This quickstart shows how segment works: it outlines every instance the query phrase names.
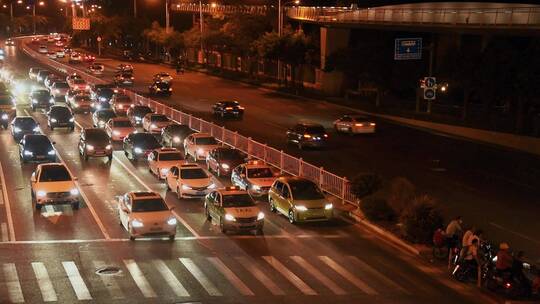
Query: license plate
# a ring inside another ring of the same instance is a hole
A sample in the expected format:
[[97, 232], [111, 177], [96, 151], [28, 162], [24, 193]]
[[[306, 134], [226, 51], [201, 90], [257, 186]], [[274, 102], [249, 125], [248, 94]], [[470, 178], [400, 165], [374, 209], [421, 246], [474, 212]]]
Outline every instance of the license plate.
[[198, 191], [197, 190], [196, 195], [203, 195], [206, 193], [203, 191]]
[[154, 227], [149, 229], [151, 230], [149, 231], [161, 231], [161, 228], [159, 227]]
[[43, 159], [46, 157], [44, 156], [40, 155], [35, 157], [38, 159]]
[[105, 155], [105, 153], [103, 152], [96, 152], [95, 155]]

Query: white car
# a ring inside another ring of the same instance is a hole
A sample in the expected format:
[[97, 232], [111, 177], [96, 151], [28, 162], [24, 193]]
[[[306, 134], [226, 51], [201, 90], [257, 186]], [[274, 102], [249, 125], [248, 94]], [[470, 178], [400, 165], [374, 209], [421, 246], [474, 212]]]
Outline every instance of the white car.
[[41, 54], [47, 54], [48, 52], [48, 50], [46, 46], [42, 45], [40, 46], [39, 47], [38, 52]]
[[105, 130], [112, 141], [121, 141], [127, 136], [131, 133], [136, 131], [135, 127], [132, 125], [130, 120], [126, 117], [116, 117], [109, 120], [105, 126]]
[[162, 129], [172, 123], [172, 122], [166, 115], [154, 113], [149, 113], [144, 116], [142, 124], [144, 130], [150, 133], [161, 133]]
[[185, 163], [183, 155], [181, 152], [174, 148], [160, 148], [151, 152], [148, 156], [148, 161], [149, 171], [160, 179], [165, 179], [171, 167], [175, 166], [179, 166]]
[[82, 57], [79, 53], [73, 52], [70, 55], [68, 62], [71, 64], [72, 63], [81, 63], [82, 61]]
[[358, 134], [375, 133], [376, 129], [376, 123], [373, 121], [371, 121], [364, 116], [358, 115], [345, 115], [333, 122], [335, 130], [339, 132], [343, 132], [351, 134]]
[[184, 139], [184, 151], [187, 159], [189, 157], [196, 161], [201, 160], [206, 160], [207, 157], [210, 151], [220, 146], [214, 137], [207, 133], [195, 133], [191, 134]]
[[50, 59], [54, 59], [58, 58], [56, 56], [56, 52], [52, 51], [51, 51], [47, 53], [47, 55]]
[[65, 52], [63, 50], [59, 50], [57, 51], [56, 52], [56, 58], [64, 58], [65, 56]]
[[94, 63], [90, 65], [88, 69], [89, 72], [94, 75], [103, 75], [105, 68], [105, 67], [103, 64], [99, 63]]
[[90, 85], [83, 79], [75, 79], [71, 81], [70, 85], [70, 88], [73, 90], [90, 90]]
[[216, 188], [217, 186], [214, 180], [210, 174], [197, 164], [181, 164], [183, 165], [170, 167], [171, 168], [167, 174], [166, 179], [167, 189], [176, 193], [178, 198], [199, 198], [203, 197]]
[[45, 205], [70, 204], [74, 210], [79, 209], [79, 191], [75, 183], [76, 180], [65, 165], [61, 163], [47, 163], [45, 164], [39, 164], [31, 176], [31, 194], [33, 203], [35, 203], [35, 207], [38, 211]]
[[175, 238], [177, 225], [177, 221], [170, 209], [160, 195], [154, 192], [129, 192], [118, 198], [118, 209], [120, 224], [128, 231], [130, 240], [135, 240], [136, 237], [161, 235], [166, 236], [172, 241]]
[[259, 197], [267, 195], [270, 188], [276, 178], [276, 174], [270, 166], [261, 161], [256, 160], [254, 161], [250, 161], [244, 164], [237, 166], [231, 173], [231, 180], [232, 184], [248, 192], [251, 196]]
[[50, 90], [51, 97], [54, 99], [62, 98], [66, 96], [66, 95], [69, 90], [69, 85], [65, 82], [60, 82], [62, 81], [58, 82], [54, 82], [51, 87]]

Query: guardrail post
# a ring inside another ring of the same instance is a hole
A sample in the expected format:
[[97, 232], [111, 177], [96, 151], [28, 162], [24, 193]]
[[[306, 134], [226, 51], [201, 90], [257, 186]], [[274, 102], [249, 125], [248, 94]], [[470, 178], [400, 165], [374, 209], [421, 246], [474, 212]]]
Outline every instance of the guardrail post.
[[248, 137], [247, 153], [249, 157], [250, 156], [253, 154], [251, 154], [252, 148], [252, 138], [250, 137]]
[[191, 114], [188, 114], [188, 126], [192, 129], [193, 129], [192, 126], [192, 118]]
[[299, 158], [299, 165], [298, 176], [301, 176], [299, 177], [303, 176], [303, 159], [301, 158]]
[[342, 182], [341, 197], [342, 201], [342, 205], [345, 204], [346, 198], [346, 186], [348, 182], [347, 177], [343, 177]]
[[[221, 141], [224, 142], [225, 142], [225, 130], [226, 130], [224, 126], [221, 127], [222, 131]], [[236, 149], [236, 144], [235, 147]]]
[[235, 147], [239, 146], [238, 145], [238, 131], [235, 131], [234, 142]]
[[320, 170], [319, 173], [319, 186], [322, 190], [323, 188], [323, 184], [324, 180], [323, 175], [324, 177], [324, 168], [322, 166], [318, 169]]
[[267, 149], [268, 147], [266, 143], [264, 144], [264, 148], [263, 159], [265, 163], [267, 160]]
[[284, 171], [284, 169], [283, 171], [284, 165], [284, 154], [283, 150], [280, 150], [280, 171], [282, 175]]

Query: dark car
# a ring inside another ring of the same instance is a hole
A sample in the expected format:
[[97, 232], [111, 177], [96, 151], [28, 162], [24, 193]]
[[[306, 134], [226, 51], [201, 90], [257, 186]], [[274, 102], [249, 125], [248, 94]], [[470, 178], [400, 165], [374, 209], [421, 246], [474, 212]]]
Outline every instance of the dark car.
[[125, 137], [123, 144], [124, 153], [129, 159], [136, 160], [140, 158], [146, 158], [149, 153], [153, 150], [161, 147], [161, 146], [155, 137], [150, 133], [138, 133], [134, 132]]
[[0, 122], [3, 128], [7, 129], [10, 120], [16, 116], [16, 108], [13, 96], [10, 95], [8, 91], [7, 95], [0, 92], [0, 117], [1, 121]]
[[132, 105], [127, 111], [127, 116], [130, 120], [133, 125], [136, 126], [142, 126], [142, 123], [143, 119], [146, 114], [153, 113], [152, 109], [147, 106], [139, 105]]
[[25, 135], [30, 134], [40, 134], [41, 132], [39, 125], [34, 119], [33, 117], [29, 116], [17, 116], [12, 120], [11, 125], [11, 131], [12, 135], [17, 142]]
[[93, 121], [93, 126], [95, 127], [104, 128], [106, 123], [112, 118], [117, 117], [116, 113], [111, 109], [103, 109], [95, 111], [92, 117]]
[[193, 130], [187, 125], [172, 124], [163, 128], [161, 135], [161, 141], [164, 147], [168, 147], [183, 148], [184, 139], [191, 134], [196, 133], [197, 132]]
[[51, 104], [54, 104], [54, 99], [51, 99], [51, 96], [48, 90], [42, 89], [36, 89], [38, 90], [34, 90], [30, 93], [30, 97], [31, 107], [34, 112], [37, 108], [49, 108]]
[[55, 163], [57, 158], [56, 152], [51, 142], [47, 136], [42, 134], [34, 134], [30, 135], [25, 135], [19, 143], [19, 150], [20, 158], [23, 163], [30, 162], [50, 162]]
[[54, 73], [48, 70], [40, 70], [37, 75], [36, 79], [38, 83], [44, 83], [45, 80], [48, 75], [49, 77], [49, 75]]
[[96, 88], [98, 89], [92, 91], [91, 95], [94, 100], [101, 102], [109, 102], [115, 93], [114, 89], [106, 87], [107, 88]]
[[170, 83], [166, 82], [154, 82], [153, 84], [149, 86], [149, 94], [152, 95], [158, 95], [171, 96], [172, 92], [172, 89]]
[[325, 129], [322, 125], [318, 124], [308, 123], [299, 123], [294, 127], [287, 130], [286, 134], [288, 143], [296, 144], [301, 150], [304, 147], [322, 147], [326, 146], [328, 135]]
[[115, 84], [120, 86], [122, 85], [126, 86], [125, 85], [133, 86], [134, 84], [134, 77], [132, 73], [122, 72], [120, 72], [114, 76], [114, 82]]
[[233, 169], [239, 165], [246, 162], [247, 155], [240, 151], [229, 147], [219, 147], [210, 151], [206, 159], [207, 167], [210, 171], [216, 172], [217, 176], [230, 175]]
[[66, 127], [73, 131], [75, 126], [73, 114], [69, 108], [65, 106], [55, 105], [50, 108], [47, 114], [48, 118], [48, 125], [51, 130], [58, 127]]
[[82, 157], [87, 160], [91, 157], [107, 157], [109, 161], [112, 161], [113, 156], [112, 153], [113, 151], [111, 141], [105, 130], [98, 128], [86, 128], [81, 131], [80, 139], [78, 146], [79, 152]]
[[244, 108], [236, 101], [220, 101], [222, 102], [218, 102], [212, 107], [213, 111], [213, 114], [222, 118], [229, 117], [233, 117], [241, 119], [243, 116], [244, 112]]

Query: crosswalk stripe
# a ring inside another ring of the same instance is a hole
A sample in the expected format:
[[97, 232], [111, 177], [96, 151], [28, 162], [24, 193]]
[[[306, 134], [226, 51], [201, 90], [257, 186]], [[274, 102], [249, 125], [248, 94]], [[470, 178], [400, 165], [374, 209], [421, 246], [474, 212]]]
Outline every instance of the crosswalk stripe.
[[291, 259], [297, 263], [309, 273], [317, 279], [324, 285], [333, 292], [338, 295], [343, 295], [347, 292], [344, 290], [317, 269], [311, 264], [301, 257], [299, 256], [292, 256]]
[[317, 292], [310, 287], [296, 275], [285, 267], [282, 263], [275, 258], [271, 256], [263, 256], [263, 259], [281, 274], [290, 282], [296, 287], [303, 293], [307, 295], [317, 295]]
[[9, 240], [9, 238], [7, 224], [4, 222], [0, 224], [1, 235], [2, 237], [2, 242], [8, 242]]
[[[114, 278], [114, 276], [104, 275], [100, 275], [101, 280], [106, 288], [113, 299], [123, 299], [124, 297], [123, 293], [120, 287]], [[102, 261], [94, 261], [94, 267], [98, 269], [103, 267], [107, 265]]]
[[57, 297], [56, 292], [48, 274], [47, 270], [44, 264], [40, 262], [32, 262], [31, 264], [34, 271], [39, 288], [42, 295], [43, 301], [46, 302], [57, 301]]
[[260, 282], [274, 295], [285, 295], [285, 292], [278, 286], [263, 272], [255, 265], [252, 261], [245, 257], [236, 257], [236, 260], [247, 270]]
[[386, 276], [382, 274], [374, 268], [366, 263], [355, 256], [349, 256], [349, 258], [359, 265], [360, 265], [362, 269], [370, 273], [370, 274], [374, 276], [381, 281], [382, 281], [396, 289], [402, 292], [407, 294], [411, 294], [410, 292]]
[[62, 264], [70, 282], [75, 292], [78, 299], [81, 300], [91, 300], [92, 297], [83, 279], [80, 274], [76, 265], [73, 261], [63, 261]]
[[3, 264], [3, 269], [4, 275], [6, 279], [6, 284], [9, 298], [10, 302], [15, 303], [24, 303], [24, 298], [18, 276], [15, 264], [11, 263], [6, 263], [8, 264]]
[[330, 258], [326, 256], [319, 256], [319, 259], [329, 266], [331, 268], [342, 276], [358, 288], [365, 292], [367, 294], [372, 295], [376, 295], [379, 293], [369, 286], [363, 281], [341, 266], [334, 261]]
[[154, 267], [159, 271], [162, 276], [169, 286], [173, 291], [177, 297], [189, 297], [190, 295], [183, 285], [181, 283], [165, 263], [164, 261], [160, 260], [153, 260]]
[[184, 266], [201, 285], [207, 292], [211, 296], [222, 296], [222, 294], [216, 287], [200, 269], [190, 258], [179, 258], [179, 260]]
[[157, 297], [155, 292], [147, 280], [139, 267], [133, 259], [123, 260], [123, 261], [131, 275], [136, 284], [146, 298], [152, 298]]
[[219, 258], [215, 257], [208, 257], [207, 259], [213, 264], [215, 268], [219, 270], [228, 280], [242, 295], [247, 296], [254, 296], [254, 293], [232, 272]]

